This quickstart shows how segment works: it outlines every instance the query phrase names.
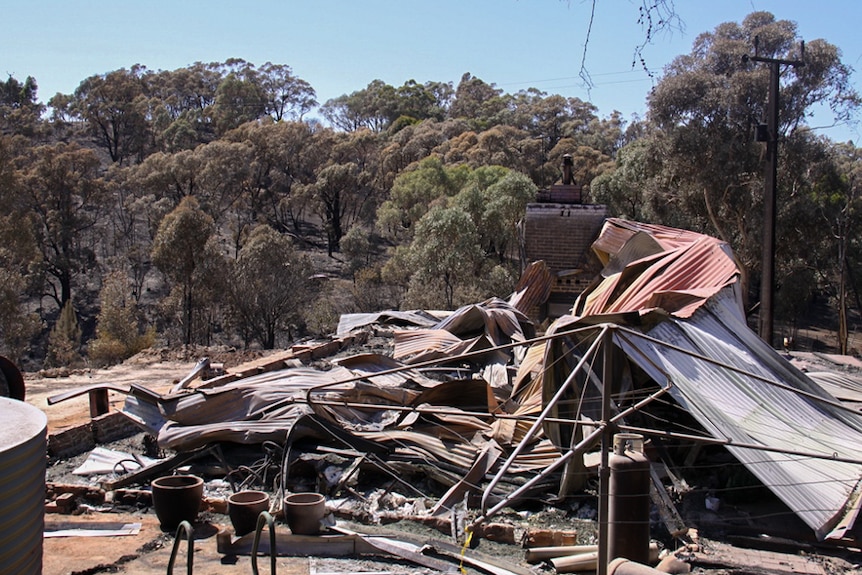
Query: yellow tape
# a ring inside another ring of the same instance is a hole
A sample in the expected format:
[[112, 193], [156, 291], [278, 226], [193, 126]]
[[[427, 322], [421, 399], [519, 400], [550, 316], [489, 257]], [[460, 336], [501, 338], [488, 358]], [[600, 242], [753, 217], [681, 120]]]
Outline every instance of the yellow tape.
[[461, 555], [461, 561], [459, 566], [459, 570], [462, 575], [467, 575], [467, 570], [465, 569], [463, 561], [467, 550], [471, 542], [473, 534], [472, 530], [468, 527], [464, 529], [466, 535], [464, 544], [462, 548]]

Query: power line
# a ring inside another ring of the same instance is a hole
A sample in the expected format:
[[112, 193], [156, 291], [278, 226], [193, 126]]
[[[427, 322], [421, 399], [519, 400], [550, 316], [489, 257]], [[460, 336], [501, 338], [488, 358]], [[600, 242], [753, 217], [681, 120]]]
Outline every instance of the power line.
[[[529, 85], [541, 83], [568, 80], [581, 80], [580, 76], [569, 76], [563, 77], [545, 79], [528, 81], [521, 81], [495, 84], [498, 86], [525, 85]], [[615, 76], [627, 74], [640, 74], [640, 72], [636, 70], [628, 70], [626, 71], [610, 72], [591, 74], [592, 77]]]

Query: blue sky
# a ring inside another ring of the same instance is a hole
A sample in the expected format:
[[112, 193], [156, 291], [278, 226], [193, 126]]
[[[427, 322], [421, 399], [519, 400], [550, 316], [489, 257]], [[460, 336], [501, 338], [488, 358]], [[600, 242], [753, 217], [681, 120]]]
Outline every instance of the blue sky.
[[[297, 76], [311, 83], [320, 102], [358, 90], [377, 78], [397, 87], [407, 81], [451, 81], [455, 86], [465, 71], [510, 93], [531, 87], [593, 102], [602, 117], [618, 109], [626, 119], [645, 113], [645, 99], [654, 81], [639, 67], [632, 68], [633, 53], [644, 34], [636, 19], [641, 0], [598, 0], [585, 62], [595, 85], [589, 90], [578, 77], [591, 10], [590, 0], [242, 0], [138, 0], [33, 0], [13, 2], [6, 0], [0, 10], [5, 24], [0, 39], [0, 73], [22, 79], [33, 75], [39, 86], [39, 99], [46, 102], [55, 92], [70, 93], [88, 76], [141, 64], [152, 70], [174, 70], [198, 61], [213, 62], [240, 57], [258, 66], [268, 61], [289, 65]], [[796, 22], [803, 40], [822, 38], [840, 47], [844, 62], [856, 70], [852, 83], [862, 92], [862, 36], [857, 32], [862, 18], [862, 2], [843, 0], [676, 0], [675, 5], [685, 30], [657, 36], [644, 52], [647, 63], [660, 76], [662, 67], [678, 55], [688, 53], [697, 35], [727, 21], [740, 21], [751, 11], [764, 10]], [[860, 127], [842, 126], [817, 131], [839, 141], [860, 139]], [[811, 125], [827, 125], [832, 119], [819, 114]]]

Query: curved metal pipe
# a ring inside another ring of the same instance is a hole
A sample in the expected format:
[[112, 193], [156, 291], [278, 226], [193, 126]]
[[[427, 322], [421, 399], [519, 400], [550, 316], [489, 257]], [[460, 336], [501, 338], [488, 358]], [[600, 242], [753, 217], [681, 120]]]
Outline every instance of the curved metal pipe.
[[187, 575], [192, 575], [193, 571], [193, 529], [191, 525], [188, 521], [184, 520], [178, 525], [170, 558], [167, 569], [167, 575], [172, 575], [174, 564], [183, 532], [188, 540], [187, 563]]
[[252, 571], [254, 575], [259, 575], [257, 563], [258, 550], [262, 529], [264, 524], [268, 524], [269, 528], [270, 542], [270, 569], [271, 575], [276, 575], [276, 558], [277, 554], [276, 545], [275, 520], [268, 511], [262, 511], [258, 517], [251, 554], [251, 559]]

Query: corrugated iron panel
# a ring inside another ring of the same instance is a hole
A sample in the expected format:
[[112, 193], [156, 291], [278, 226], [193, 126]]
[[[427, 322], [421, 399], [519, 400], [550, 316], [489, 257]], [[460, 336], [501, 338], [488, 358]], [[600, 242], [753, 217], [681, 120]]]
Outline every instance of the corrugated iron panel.
[[[590, 291], [582, 295], [575, 307], [579, 316], [597, 315], [632, 311], [640, 311], [660, 307], [678, 317], [688, 317], [709, 297], [736, 280], [739, 273], [731, 254], [724, 243], [710, 237], [689, 232], [678, 234], [671, 233], [669, 228], [662, 228], [662, 234], [657, 239], [662, 245], [671, 246], [669, 250], [659, 254], [653, 254], [632, 262], [619, 273], [609, 276]], [[615, 225], [608, 225], [609, 242], [615, 245], [624, 236]], [[627, 237], [632, 241], [637, 241], [638, 236], [633, 233]], [[596, 243], [604, 241], [603, 235]]]
[[809, 372], [806, 374], [833, 396], [840, 400], [855, 403], [862, 403], [862, 381], [847, 374], [842, 374], [830, 372]]
[[509, 304], [524, 314], [528, 314], [530, 310], [546, 302], [550, 294], [553, 283], [553, 279], [547, 264], [543, 261], [536, 261], [529, 264], [520, 278], [514, 292], [509, 299]]
[[[456, 443], [443, 441], [428, 434], [405, 430], [387, 430], [387, 432], [360, 434], [366, 439], [396, 446], [395, 451], [396, 456], [410, 457], [426, 459], [431, 463], [446, 461], [452, 465], [466, 469], [470, 468], [484, 445], [465, 442]], [[560, 453], [547, 440], [543, 440], [527, 449], [517, 457], [509, 469], [511, 473], [521, 473], [534, 471], [548, 467], [560, 457]]]
[[[737, 371], [716, 365], [641, 338], [629, 336], [616, 338], [628, 356], [657, 381], [670, 380], [674, 385], [670, 393], [713, 436], [750, 444], [760, 444], [773, 448], [822, 454], [828, 458], [814, 459], [772, 452], [729, 447], [733, 454], [822, 538], [826, 537], [847, 508], [848, 499], [862, 477], [862, 466], [828, 459], [829, 456], [862, 460], [862, 416], [841, 410]], [[669, 320], [658, 325], [647, 334], [651, 337], [709, 358], [714, 361], [826, 399], [831, 399], [819, 386], [789, 364], [740, 322], [735, 311], [722, 308], [734, 298], [726, 295], [712, 300], [687, 321]]]
[[[657, 382], [672, 381], [671, 395], [713, 436], [748, 444], [759, 444], [777, 449], [826, 455], [827, 459], [815, 459], [734, 447], [728, 449], [822, 538], [839, 522], [862, 478], [862, 466], [827, 458], [862, 460], [862, 416], [829, 405], [767, 382], [776, 382], [827, 400], [833, 399], [821, 387], [792, 366], [752, 332], [745, 323], [735, 284], [738, 272], [728, 245], [716, 239], [688, 231], [610, 218], [593, 247], [603, 261], [608, 262], [606, 278], [581, 295], [574, 309], [581, 319], [615, 313], [636, 312], [641, 314], [660, 307], [675, 316], [653, 327], [648, 334], [661, 341], [709, 358], [708, 362], [636, 336], [617, 334], [616, 340], [633, 360]], [[654, 255], [640, 234], [646, 234], [666, 251]]]
[[624, 245], [635, 235], [639, 233], [647, 234], [665, 250], [671, 250], [691, 244], [699, 238], [708, 237], [698, 233], [659, 225], [614, 218], [607, 218], [597, 239], [591, 247], [603, 263], [607, 265], [613, 257], [622, 251]]
[[374, 323], [405, 326], [410, 325], [421, 327], [431, 327], [439, 321], [439, 317], [436, 317], [429, 312], [420, 310], [414, 311], [389, 311], [366, 313], [344, 314], [340, 317], [336, 332], [339, 336], [347, 334], [354, 330]]
[[[378, 354], [368, 353], [339, 358], [334, 358], [330, 361], [335, 365], [339, 365], [348, 369], [357, 376], [374, 376], [368, 378], [374, 385], [384, 387], [398, 387], [403, 386], [409, 382], [415, 382], [421, 385], [433, 386], [438, 383], [416, 371], [404, 369], [404, 364], [388, 356]], [[392, 373], [378, 374], [386, 371], [393, 371]]]
[[398, 360], [418, 355], [436, 351], [440, 352], [441, 356], [448, 354], [447, 350], [464, 343], [460, 338], [443, 329], [425, 329], [421, 330], [415, 330], [395, 331], [393, 357]]

